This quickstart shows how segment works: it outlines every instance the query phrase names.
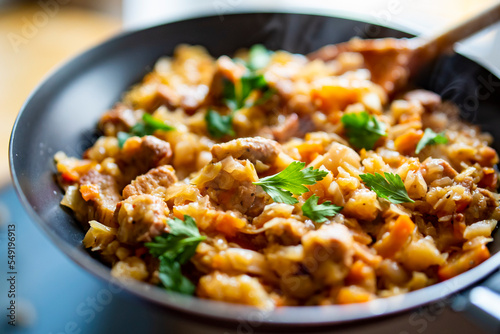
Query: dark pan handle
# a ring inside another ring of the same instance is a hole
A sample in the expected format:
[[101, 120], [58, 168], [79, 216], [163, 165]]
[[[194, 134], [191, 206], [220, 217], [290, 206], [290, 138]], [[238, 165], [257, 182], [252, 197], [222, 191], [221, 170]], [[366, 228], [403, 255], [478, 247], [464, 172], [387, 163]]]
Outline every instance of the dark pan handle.
[[497, 270], [483, 282], [473, 287], [457, 297], [455, 299], [452, 304], [452, 308], [456, 311], [464, 312], [472, 321], [490, 333], [500, 333], [500, 271]]

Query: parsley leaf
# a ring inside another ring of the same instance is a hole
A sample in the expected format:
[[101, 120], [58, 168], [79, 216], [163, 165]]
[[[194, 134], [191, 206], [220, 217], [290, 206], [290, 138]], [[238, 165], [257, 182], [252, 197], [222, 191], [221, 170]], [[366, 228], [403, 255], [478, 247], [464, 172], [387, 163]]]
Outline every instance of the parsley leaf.
[[160, 130], [167, 131], [175, 130], [175, 128], [169, 125], [147, 113], [144, 113], [142, 117], [142, 122], [139, 122], [132, 127], [131, 128], [128, 133], [124, 132], [119, 132], [117, 135], [119, 147], [122, 148], [126, 140], [133, 136], [137, 136], [142, 137], [148, 135], [152, 135], [156, 130]]
[[[209, 110], [205, 117], [208, 132], [213, 137], [220, 138], [226, 135], [235, 135], [232, 125], [234, 114], [242, 108], [254, 106], [262, 104], [268, 100], [275, 92], [276, 90], [270, 89], [262, 73], [255, 73], [264, 67], [269, 63], [272, 52], [268, 50], [262, 45], [257, 44], [250, 48], [248, 61], [243, 63], [249, 70], [235, 83], [227, 79], [223, 79], [223, 101], [231, 110], [231, 114], [226, 116], [220, 116], [216, 111]], [[250, 96], [255, 91], [260, 91], [262, 96], [252, 103], [247, 101]], [[235, 58], [235, 62], [242, 61]]]
[[251, 105], [247, 104], [246, 101], [252, 92], [258, 90], [264, 93], [269, 90], [265, 78], [263, 74], [257, 74], [250, 72], [242, 76], [236, 85], [232, 82], [230, 80], [224, 79], [223, 90], [224, 100], [230, 109], [234, 110], [238, 110], [244, 107], [250, 107]]
[[401, 178], [398, 174], [395, 174], [384, 172], [385, 177], [378, 173], [372, 174], [360, 174], [360, 177], [367, 187], [374, 191], [379, 197], [386, 199], [392, 203], [397, 204], [409, 202], [413, 203], [414, 202], [408, 195], [403, 182]]
[[256, 106], [261, 105], [268, 101], [277, 91], [274, 89], [270, 88], [266, 90], [265, 90], [260, 98], [255, 101], [253, 105]]
[[150, 114], [146, 113], [144, 113], [142, 117], [143, 122], [144, 120], [145, 126], [145, 130], [148, 134], [152, 134], [154, 131], [159, 130], [168, 131], [175, 130], [175, 127], [173, 127], [167, 124], [163, 121], [159, 119], [155, 118]]
[[237, 108], [247, 107], [251, 106], [246, 103], [246, 101], [250, 95], [254, 91], [258, 91], [265, 92], [268, 88], [267, 83], [263, 74], [248, 73], [243, 75], [240, 80], [241, 84], [240, 101], [241, 107]]
[[435, 133], [432, 129], [428, 128], [425, 131], [423, 136], [418, 143], [415, 152], [417, 154], [419, 154], [423, 148], [427, 145], [444, 144], [445, 144], [449, 141], [445, 135], [444, 131], [440, 133]]
[[298, 203], [298, 200], [291, 195], [300, 195], [310, 190], [303, 185], [312, 185], [321, 180], [328, 174], [328, 172], [310, 167], [304, 169], [306, 163], [302, 162], [294, 161], [282, 171], [274, 175], [262, 178], [257, 182], [253, 182], [253, 184], [261, 186], [264, 191], [269, 194], [274, 201], [289, 204], [293, 204]]
[[327, 217], [333, 216], [339, 213], [343, 208], [339, 206], [332, 204], [331, 201], [326, 201], [318, 205], [319, 196], [313, 195], [308, 198], [302, 206], [302, 211], [304, 215], [309, 218], [315, 222], [320, 223], [327, 221]]
[[193, 295], [195, 291], [196, 287], [187, 277], [182, 274], [181, 268], [181, 264], [169, 258], [165, 257], [160, 257], [159, 274], [159, 278], [163, 285], [167, 290], [189, 295]]
[[270, 50], [266, 49], [266, 47], [261, 44], [256, 44], [250, 48], [249, 53], [247, 66], [251, 71], [255, 71], [263, 68], [267, 66], [270, 60], [272, 53]]
[[[234, 136], [235, 134], [232, 123], [233, 121], [234, 115], [239, 109], [252, 106], [247, 103], [248, 98], [252, 92], [258, 90], [262, 92], [263, 96], [252, 105], [256, 105], [265, 102], [275, 91], [268, 88], [266, 80], [262, 74], [248, 73], [240, 78], [237, 85], [224, 78], [223, 89], [224, 101], [228, 107], [232, 110], [230, 114], [223, 116], [212, 110], [208, 111], [205, 117], [208, 133], [215, 138], [220, 138], [226, 135]], [[271, 91], [271, 95], [267, 93]]]
[[185, 215], [183, 221], [177, 218], [169, 220], [170, 233], [155, 237], [154, 241], [144, 244], [149, 250], [150, 254], [160, 259], [159, 273], [159, 277], [164, 286], [168, 290], [188, 294], [194, 293], [194, 285], [181, 273], [181, 265], [185, 264], [195, 254], [198, 244], [207, 238], [200, 235], [198, 228], [192, 217]]
[[223, 80], [223, 100], [226, 105], [232, 110], [236, 110], [242, 107], [240, 105], [241, 103], [237, 97], [237, 94], [235, 84], [229, 80], [225, 78]]
[[235, 133], [232, 127], [233, 114], [227, 115], [221, 115], [217, 112], [211, 109], [205, 114], [205, 120], [207, 124], [207, 129], [210, 135], [215, 138], [220, 138], [226, 135], [234, 136]]
[[375, 117], [365, 111], [358, 113], [347, 113], [342, 116], [341, 120], [346, 130], [349, 141], [352, 145], [359, 149], [365, 148], [369, 150], [373, 149], [374, 145], [381, 136], [386, 136], [386, 126]]
[[130, 134], [125, 132], [118, 132], [117, 137], [118, 141], [118, 145], [120, 149], [123, 148], [124, 144], [127, 140], [133, 136], [133, 135]]

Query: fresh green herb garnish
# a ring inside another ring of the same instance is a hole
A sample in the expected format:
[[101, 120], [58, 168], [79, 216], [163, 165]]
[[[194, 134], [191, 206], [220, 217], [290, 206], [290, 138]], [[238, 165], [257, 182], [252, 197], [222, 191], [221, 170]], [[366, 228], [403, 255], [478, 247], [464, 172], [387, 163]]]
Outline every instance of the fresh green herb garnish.
[[347, 113], [342, 116], [341, 120], [346, 130], [349, 141], [352, 145], [359, 149], [365, 148], [369, 150], [372, 149], [379, 138], [386, 135], [386, 126], [375, 117], [364, 111], [359, 113]]
[[269, 194], [274, 201], [289, 204], [293, 204], [298, 203], [298, 200], [291, 195], [300, 195], [310, 190], [303, 185], [312, 185], [321, 180], [328, 174], [328, 172], [310, 167], [304, 169], [306, 163], [294, 161], [282, 171], [274, 175], [262, 178], [257, 182], [253, 182], [253, 184], [261, 186], [264, 191]]
[[249, 52], [249, 56], [247, 66], [251, 71], [256, 71], [261, 69], [267, 66], [270, 61], [271, 56], [273, 52], [269, 50], [261, 44], [256, 44], [250, 48]]
[[158, 119], [153, 117], [151, 114], [145, 113], [144, 113], [142, 117], [142, 119], [144, 122], [145, 126], [145, 130], [148, 134], [152, 134], [154, 131], [159, 130], [168, 131], [175, 130], [175, 127], [173, 127]]
[[[262, 104], [268, 100], [276, 91], [270, 89], [263, 74], [255, 72], [267, 65], [270, 59], [271, 52], [261, 45], [254, 45], [249, 52], [249, 58], [245, 65], [248, 69], [248, 72], [242, 76], [236, 84], [226, 79], [223, 82], [223, 100], [232, 112], [228, 115], [222, 116], [215, 111], [209, 110], [205, 117], [208, 132], [215, 138], [220, 138], [226, 135], [235, 135], [232, 125], [234, 114], [240, 109]], [[259, 99], [252, 104], [247, 101], [253, 91], [260, 91], [262, 95]]]
[[275, 93], [276, 95], [276, 90], [271, 88], [268, 88], [268, 89], [264, 91], [261, 97], [255, 101], [253, 105], [256, 106], [261, 105], [268, 101]]
[[185, 294], [193, 294], [195, 290], [193, 283], [181, 273], [181, 266], [187, 262], [195, 254], [198, 244], [207, 238], [200, 235], [198, 228], [192, 217], [185, 215], [183, 221], [177, 218], [172, 219], [168, 221], [170, 232], [154, 238], [153, 242], [144, 243], [154, 257], [158, 257], [160, 261], [159, 272], [159, 277], [165, 289]]
[[123, 148], [124, 144], [127, 140], [133, 136], [133, 135], [130, 134], [125, 132], [118, 132], [117, 137], [118, 141], [118, 145], [120, 149]]
[[122, 148], [126, 140], [133, 136], [137, 136], [142, 137], [148, 135], [152, 135], [156, 130], [160, 130], [167, 131], [175, 130], [175, 128], [169, 125], [147, 113], [144, 113], [142, 117], [142, 122], [139, 122], [132, 127], [131, 128], [128, 133], [124, 132], [119, 132], [117, 135], [119, 147]]
[[238, 110], [244, 107], [252, 106], [246, 103], [247, 99], [253, 91], [260, 91], [264, 92], [268, 90], [267, 82], [262, 74], [256, 74], [251, 72], [246, 74], [241, 77], [239, 83], [239, 88], [229, 80], [224, 80], [224, 100], [230, 109], [234, 110]]
[[221, 115], [217, 112], [211, 109], [205, 114], [205, 120], [207, 124], [207, 129], [211, 136], [215, 138], [220, 138], [226, 135], [234, 136], [235, 134], [232, 125], [233, 113], [226, 115]]
[[319, 196], [313, 195], [308, 198], [302, 206], [302, 211], [304, 215], [309, 218], [315, 222], [320, 223], [327, 221], [327, 217], [333, 216], [339, 213], [343, 208], [339, 206], [332, 204], [331, 201], [326, 201], [318, 205]]
[[236, 87], [230, 80], [224, 80], [224, 100], [227, 106], [231, 109], [231, 113], [228, 115], [221, 115], [214, 110], [210, 109], [205, 116], [205, 120], [207, 125], [207, 129], [211, 136], [218, 138], [228, 135], [234, 136], [235, 135], [232, 124], [234, 115], [239, 109], [252, 106], [252, 105], [247, 103], [247, 99], [253, 91], [261, 91], [263, 94], [261, 98], [256, 101], [253, 105], [255, 105], [263, 103], [270, 98], [269, 92], [274, 93], [274, 91], [268, 88], [267, 84], [263, 75], [261, 74], [248, 73], [239, 80], [239, 87]]
[[367, 187], [374, 191], [379, 197], [386, 199], [391, 202], [395, 204], [405, 203], [409, 202], [413, 203], [414, 201], [409, 197], [403, 182], [401, 178], [398, 174], [395, 174], [384, 172], [385, 177], [378, 173], [372, 174], [359, 174], [360, 177]]
[[432, 129], [428, 128], [425, 131], [423, 136], [418, 143], [415, 152], [417, 154], [419, 154], [423, 148], [427, 145], [444, 144], [445, 144], [449, 141], [445, 135], [444, 131], [440, 133], [435, 133]]
[[189, 295], [193, 295], [196, 289], [195, 285], [185, 276], [182, 273], [181, 268], [181, 264], [176, 261], [166, 257], [160, 257], [159, 273], [159, 277], [162, 283], [166, 290], [170, 291], [174, 291], [183, 294]]
[[241, 92], [240, 101], [241, 107], [247, 107], [252, 106], [245, 102], [253, 91], [259, 91], [264, 92], [268, 90], [268, 86], [263, 74], [248, 73], [242, 76], [240, 80], [241, 84]]

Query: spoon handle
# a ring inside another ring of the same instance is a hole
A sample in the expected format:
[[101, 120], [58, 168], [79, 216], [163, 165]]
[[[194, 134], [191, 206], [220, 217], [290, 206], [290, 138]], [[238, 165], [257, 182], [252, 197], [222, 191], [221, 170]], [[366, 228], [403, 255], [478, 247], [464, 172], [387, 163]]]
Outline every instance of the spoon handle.
[[468, 37], [490, 25], [500, 20], [500, 2], [496, 2], [491, 5], [477, 14], [469, 18], [443, 30], [427, 35], [420, 36], [416, 38], [416, 44], [419, 49], [428, 49], [431, 53], [436, 55], [453, 46], [453, 44]]

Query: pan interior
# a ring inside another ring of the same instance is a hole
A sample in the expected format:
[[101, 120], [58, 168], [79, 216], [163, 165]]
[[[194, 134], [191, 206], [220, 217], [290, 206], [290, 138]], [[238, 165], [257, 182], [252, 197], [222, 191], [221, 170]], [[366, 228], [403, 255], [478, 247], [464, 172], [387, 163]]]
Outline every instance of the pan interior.
[[[272, 49], [281, 49], [298, 53], [307, 53], [327, 44], [345, 41], [354, 36], [365, 38], [398, 37], [410, 37], [402, 32], [352, 20], [311, 15], [267, 13], [226, 15], [223, 21], [217, 16], [177, 22], [123, 35], [93, 49], [67, 63], [42, 83], [25, 104], [15, 124], [11, 138], [10, 161], [14, 183], [23, 203], [32, 216], [59, 247], [80, 265], [104, 279], [110, 280], [109, 270], [102, 264], [95, 260], [82, 248], [83, 230], [70, 213], [62, 210], [59, 203], [63, 195], [53, 178], [54, 172], [53, 155], [62, 149], [67, 155], [78, 156], [96, 140], [95, 128], [99, 116], [116, 102], [127, 88], [142, 78], [160, 56], [171, 55], [176, 45], [183, 43], [204, 45], [215, 56], [234, 53], [237, 49], [261, 43]], [[418, 86], [434, 91], [457, 104], [462, 110], [464, 118], [479, 125], [495, 137], [495, 149], [500, 152], [500, 95], [495, 92], [500, 83], [496, 76], [470, 60], [456, 54], [441, 57], [433, 67], [421, 73], [417, 81]], [[226, 320], [248, 317], [249, 308], [170, 295], [139, 284], [133, 284], [127, 289], [145, 298], [171, 308]], [[315, 307], [279, 310], [266, 316], [262, 321], [266, 323], [311, 324], [337, 323], [371, 316], [382, 313], [367, 305], [351, 307], [327, 307], [320, 310]], [[417, 306], [439, 298], [439, 287], [433, 286], [400, 298], [376, 301], [385, 314]], [[499, 253], [483, 265], [461, 276], [466, 277], [447, 292], [451, 293], [481, 278], [500, 263]], [[500, 237], [497, 229], [491, 251], [496, 254], [500, 248]]]

